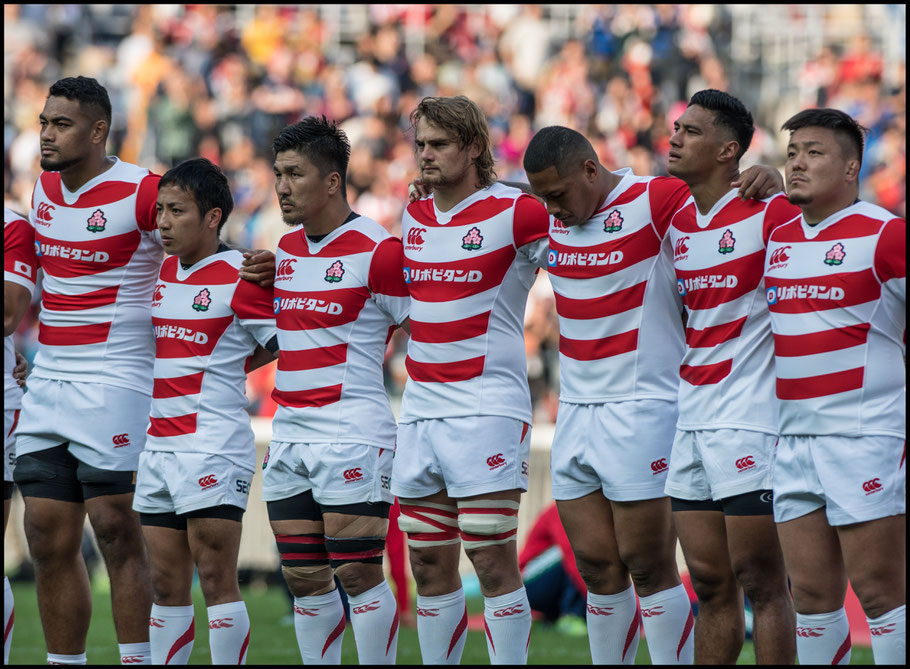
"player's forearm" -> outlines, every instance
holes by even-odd
[[[4,337],[13,334],[18,327],[27,310],[30,300],[30,296],[27,290],[15,283],[5,282],[4,289]]]

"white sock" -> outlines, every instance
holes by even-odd
[[[131,664],[151,664],[151,657],[150,642],[138,642],[140,643],[118,644],[122,665]]]
[[[240,600],[207,607],[207,612],[209,624],[209,642],[212,664],[245,665],[250,636],[250,623],[245,603]]]
[[[387,581],[383,579],[381,583],[357,596],[349,596],[349,604],[351,612],[351,621],[360,664],[395,664],[397,655],[397,645],[399,622],[397,603]]]
[[[339,591],[336,587],[331,592],[316,596],[294,598],[295,628],[300,653],[304,664],[340,664],[342,644],[346,620]]]
[[[644,634],[647,642],[652,664],[677,664],[692,665],[694,660],[694,618],[688,596],[684,586],[679,585],[639,599]]]
[[[193,605],[181,606],[164,606],[153,603],[151,611],[149,625],[149,636],[151,652],[152,664],[168,664],[183,665],[187,664],[193,647],[194,639],[194,609]]]
[[[531,627],[531,611],[525,588],[523,586],[516,591],[495,597],[484,597],[484,618],[487,643],[491,664],[527,664]]]
[[[906,661],[906,606],[902,605],[876,618],[872,619],[867,617],[871,635],[871,642],[875,665],[885,664],[905,665]]]
[[[606,595],[587,593],[586,619],[592,660],[593,664],[614,665],[634,665],[640,637],[641,619],[633,587],[631,583],[626,590],[616,594]]]
[[[820,614],[796,614],[797,656],[800,665],[811,664],[849,664],[851,655],[851,641],[849,624],[845,609],[843,607],[836,611]]]
[[[9,580],[5,576],[4,581],[4,664],[8,665],[14,625],[14,599],[13,594]]]
[[[84,653],[77,655],[64,655],[47,653],[47,664],[52,665],[86,665],[87,663],[86,654]]]
[[[460,588],[454,592],[439,596],[424,597],[418,594],[416,603],[417,609],[417,631],[423,664],[445,664],[456,665],[460,662],[466,638],[467,626],[467,615],[464,591]]]

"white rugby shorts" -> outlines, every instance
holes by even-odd
[[[133,390],[106,384],[51,380],[39,377],[29,377],[27,390],[22,399],[22,406],[16,444],[17,456],[52,448],[68,441],[70,453],[80,461],[99,469],[114,471],[137,471],[139,455],[145,446],[150,410],[151,396]]]
[[[676,401],[644,399],[630,401],[584,404],[560,402],[550,457],[553,498],[557,500],[574,500],[600,489],[608,499],[615,501],[635,501],[663,497],[677,415]]]
[[[136,512],[184,514],[188,512],[223,505],[231,505],[246,509],[254,471],[238,464],[223,456],[203,453],[155,451],[146,450],[140,454],[133,508]]]
[[[285,499],[312,490],[315,501],[322,505],[332,506],[381,502],[392,503],[394,499],[389,489],[394,451],[371,445],[343,443],[298,443],[271,441],[263,461],[263,500],[267,502]]]
[[[905,513],[905,474],[906,441],[902,438],[889,436],[848,437],[839,435],[811,436],[781,436],[773,471],[773,505],[775,522],[785,522],[803,516],[825,505],[829,525],[835,526],[868,521]]]
[[[670,467],[665,488],[666,495],[685,500],[718,500],[758,490],[767,490],[771,488],[771,468],[778,436],[752,430],[720,428],[713,430],[677,430],[671,453]]]
[[[458,499],[486,493],[507,491],[517,489],[527,491],[531,432],[530,426],[522,421],[511,417],[485,415],[421,420],[410,423],[399,424],[396,449],[392,475],[392,493],[399,497],[417,499],[431,495],[445,489],[450,497]]]
[[[4,409],[4,432],[5,436],[4,453],[4,482],[13,482],[13,473],[16,454],[15,449],[16,437],[15,433],[20,411],[19,409]]]

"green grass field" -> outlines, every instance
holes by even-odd
[[[248,586],[241,588],[252,623],[250,647],[247,658],[247,664],[301,664],[293,627],[281,621],[290,611],[288,600],[281,589]],[[14,583],[15,619],[10,664],[46,664],[46,654],[33,583]],[[591,664],[586,637],[567,637],[551,627],[535,622],[532,630],[529,664],[564,665]],[[88,636],[87,657],[89,664],[120,664],[112,621],[110,599],[102,587],[94,589],[92,621]],[[196,638],[189,664],[210,664],[206,627],[206,613],[201,591],[196,587],[193,592],[196,611]],[[402,627],[399,634],[398,651],[398,664],[422,665],[415,628]],[[490,664],[483,631],[469,631],[461,664]],[[349,624],[344,637],[342,664],[357,664],[356,648]],[[853,646],[851,664],[872,664],[871,649]],[[755,664],[755,658],[751,642],[747,641],[737,664]],[[650,664],[646,643],[641,639],[635,664]],[[472,598],[468,600],[468,613],[483,612],[482,598]]]

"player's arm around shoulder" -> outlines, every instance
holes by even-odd
[[[398,237],[390,236],[378,243],[373,252],[368,275],[367,287],[376,303],[394,324],[402,328],[410,335],[409,317],[410,297],[404,263],[403,243]]]
[[[533,265],[543,269],[547,269],[547,257],[549,249],[549,238],[550,218],[545,207],[541,201],[533,195],[522,193],[516,200],[514,209],[513,224],[513,236],[516,249],[528,258]]]
[[[257,345],[253,353],[247,360],[245,371],[248,373],[277,359],[279,351],[276,320],[274,310],[273,291],[271,287],[265,287],[249,281],[239,280],[236,285],[231,307],[241,326],[245,330],[256,340]]]
[[[755,199],[760,200],[771,196],[784,190],[784,182],[779,170],[770,166],[759,164],[745,170],[730,184],[731,188],[739,187],[739,196],[742,200]]]
[[[17,329],[29,306],[37,277],[37,259],[34,246],[34,231],[30,223],[22,216],[13,212],[5,212],[5,219],[4,234],[4,336],[9,336]]]

